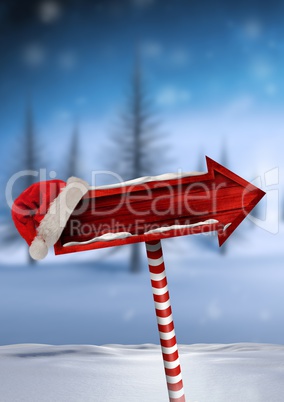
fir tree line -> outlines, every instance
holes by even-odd
[[[158,123],[144,86],[140,67],[138,62],[134,70],[124,113],[119,118],[119,128],[114,136],[111,136],[111,141],[115,148],[115,152],[110,154],[116,157],[109,161],[109,167],[125,180],[133,179],[141,176],[157,174],[157,152],[162,151],[162,138],[158,136],[157,131]],[[18,153],[21,155],[14,167],[15,171],[25,170],[36,171],[47,166],[38,150],[39,136],[35,127],[32,108],[30,104],[26,111],[24,132]],[[71,134],[69,144],[61,161],[61,178],[66,180],[72,176],[80,177],[82,172],[82,164],[83,156],[80,150],[80,134],[78,125],[76,125]],[[6,227],[3,244],[12,246],[22,241],[11,220],[10,211],[6,211],[3,217]],[[129,268],[131,272],[138,272],[140,268],[140,244],[130,246]],[[13,195],[14,200],[25,189],[34,183],[38,179],[30,174],[23,179],[19,179]],[[35,264],[34,260],[30,258],[27,246],[27,258],[29,264]],[[162,162],[162,158],[159,158],[159,168]]]

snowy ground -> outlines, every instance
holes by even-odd
[[[32,268],[25,265],[3,263],[0,267],[0,346],[0,393],[0,402],[102,402],[163,402],[168,399],[160,349],[157,328],[145,253],[142,247],[144,269],[138,275],[131,275],[127,270],[126,258],[127,247],[105,260],[105,250],[63,257],[52,257]],[[216,253],[216,239],[193,236],[163,242],[168,279],[178,343],[185,345],[180,347],[181,359],[187,402],[282,402],[284,391],[284,346],[276,346],[283,344],[284,334],[283,294],[284,284],[283,252],[284,231],[274,236],[255,230],[240,232],[239,237],[231,240],[227,256],[223,257]],[[90,261],[93,254],[98,261]]]
[[[0,347],[0,371],[1,387],[0,396],[1,402],[118,402],[164,402],[168,400],[166,385],[159,346],[149,345],[135,346],[108,345],[102,346],[76,346],[18,345]],[[258,344],[204,345],[180,346],[180,351],[184,385],[188,402],[282,402],[284,391],[284,346]]]

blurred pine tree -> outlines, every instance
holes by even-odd
[[[148,175],[155,175],[162,173],[166,158],[165,157],[168,147],[162,142],[164,135],[159,131],[160,125],[153,108],[153,104],[148,97],[142,77],[141,67],[139,59],[137,59],[131,81],[130,91],[124,113],[120,117],[117,127],[111,138],[112,144],[116,148],[110,155],[116,155],[111,164],[111,169],[125,180],[129,180]],[[135,244],[131,246],[130,269],[131,272],[140,272],[140,244]]]
[[[81,177],[81,167],[80,146],[80,135],[78,125],[75,125],[72,133],[67,157],[67,162],[65,168],[65,172],[66,179],[70,178],[71,176],[80,177]]]

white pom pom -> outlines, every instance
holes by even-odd
[[[47,256],[48,252],[48,247],[44,240],[38,237],[35,237],[29,248],[29,252],[31,257],[35,260],[39,260],[43,259]]]

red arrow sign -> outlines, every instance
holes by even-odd
[[[143,178],[106,187],[90,188],[71,216],[58,242],[55,246],[55,253],[60,254],[140,242],[147,242],[164,238],[213,231],[217,231],[220,247],[266,193],[211,159],[206,157],[208,172],[203,174],[164,175],[153,178]]]

